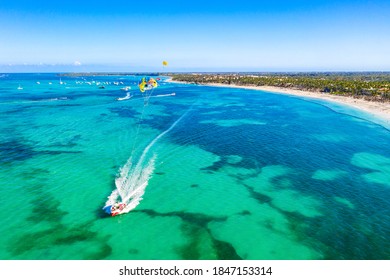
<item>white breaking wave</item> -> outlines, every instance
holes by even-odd
[[[166,130],[153,139],[144,150],[136,164],[134,165],[132,155],[127,161],[125,165],[120,168],[119,173],[115,181],[116,189],[111,193],[106,202],[105,206],[112,205],[117,202],[124,202],[127,206],[120,214],[127,213],[135,208],[141,201],[146,188],[153,173],[155,166],[156,154],[150,155],[150,150],[156,142],[175,127],[188,112],[188,110]]]

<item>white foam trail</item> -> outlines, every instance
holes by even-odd
[[[117,98],[118,101],[126,100],[131,98],[131,96],[130,92],[127,92],[126,96],[125,97]]]
[[[116,202],[120,197],[121,202],[123,202],[127,204],[126,208],[121,213],[127,213],[136,207],[140,202],[147,186],[154,169],[155,156],[148,160],[145,166],[145,158],[148,151],[145,150],[143,154],[134,168],[132,168],[132,158],[130,158],[124,166],[120,169],[120,173],[115,182],[116,188],[110,196],[105,205],[111,205]]]
[[[9,104],[16,103],[14,104],[20,103],[24,103],[28,104],[32,103],[49,102],[61,101],[65,101],[69,99],[66,97],[59,97],[57,98],[43,99],[39,100],[23,101],[17,101],[5,103],[0,103],[3,104]]]
[[[150,150],[156,142],[175,127],[188,112],[188,110],[166,130],[153,139],[144,150],[135,166],[133,166],[133,156],[129,158],[124,166],[120,168],[119,174],[115,180],[116,189],[111,194],[106,202],[105,206],[112,205],[116,202],[120,201],[127,204],[126,208],[120,214],[127,213],[135,208],[140,202],[154,170],[156,155],[149,156]]]
[[[176,94],[177,93],[173,93],[169,94],[165,94],[152,96],[150,97],[160,97],[175,96]]]

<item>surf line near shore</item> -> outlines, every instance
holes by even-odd
[[[231,84],[213,83],[198,84],[204,86],[226,87],[233,88],[237,88],[255,90],[264,91],[272,93],[282,94],[294,96],[328,101],[337,103],[362,111],[371,115],[375,118],[379,120],[378,124],[385,126],[386,128],[390,128],[390,103],[384,103],[380,102],[372,101],[346,96],[334,95],[326,93],[317,92],[313,91],[306,91],[302,90],[271,86],[247,86]],[[169,82],[174,83],[191,84],[187,82],[175,81],[170,79],[166,81]]]

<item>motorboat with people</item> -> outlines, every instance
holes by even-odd
[[[126,203],[118,202],[117,202],[112,205],[106,205],[103,209],[105,212],[113,217],[114,216],[121,214],[122,212],[126,207]]]
[[[119,90],[124,91],[126,92],[130,90],[132,88],[129,86],[125,86],[127,87],[124,87]]]

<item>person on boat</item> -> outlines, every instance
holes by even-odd
[[[118,210],[119,208],[119,203],[117,202],[114,204],[113,205],[111,210],[114,211]]]

